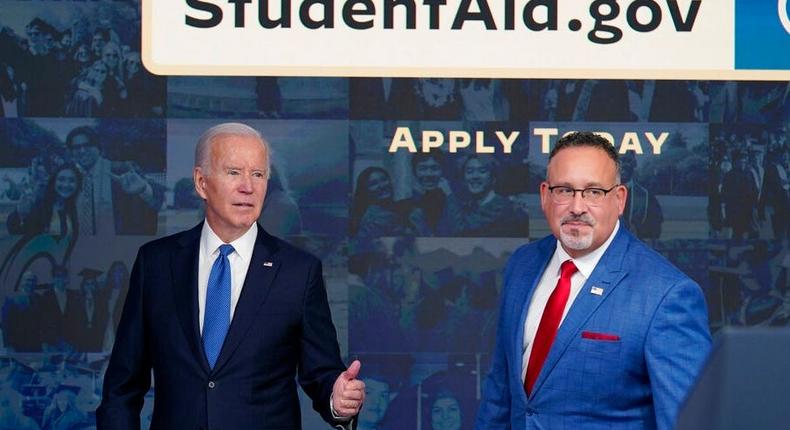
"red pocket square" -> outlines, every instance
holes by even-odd
[[[620,337],[616,335],[603,333],[594,332],[586,331],[582,331],[582,338],[587,339],[606,341],[619,341]]]

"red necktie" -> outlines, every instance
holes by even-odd
[[[578,270],[571,260],[567,260],[561,264],[561,275],[554,290],[550,296],[543,312],[533,344],[528,364],[524,386],[526,393],[530,394],[552,345],[559,327],[570,292],[571,280],[572,275]]]

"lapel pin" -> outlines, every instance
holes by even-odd
[[[268,267],[273,267],[273,263],[269,261],[267,261],[263,263],[263,266]]]
[[[604,290],[605,289],[595,286],[593,286],[590,292],[593,294],[600,296],[603,294]]]

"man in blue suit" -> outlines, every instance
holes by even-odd
[[[540,186],[541,206],[554,235],[516,250],[506,266],[496,346],[475,429],[672,429],[680,404],[704,363],[710,347],[706,305],[699,286],[626,230],[618,220],[626,204],[627,190],[620,182],[618,154],[607,140],[591,133],[581,132],[562,137],[550,154],[546,180]]]
[[[139,429],[144,395],[150,389],[152,372],[156,384],[151,429],[300,429],[300,414],[296,380],[313,400],[313,406],[328,423],[339,428],[351,428],[364,398],[364,383],[356,378],[361,364],[356,360],[347,370],[341,360],[322,276],[320,260],[266,233],[256,222],[262,209],[270,166],[268,145],[256,130],[242,124],[232,123],[218,125],[205,132],[197,144],[193,177],[197,192],[205,202],[206,220],[193,229],[151,242],[140,248],[131,276],[130,285],[104,384],[102,402],[96,413],[98,429]]]

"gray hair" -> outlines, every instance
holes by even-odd
[[[209,174],[209,158],[211,145],[220,136],[234,136],[251,137],[256,139],[263,145],[266,156],[265,174],[268,180],[271,169],[271,149],[268,143],[257,130],[243,123],[228,122],[219,124],[212,127],[205,131],[199,138],[195,151],[195,167],[200,167],[205,174]]]

